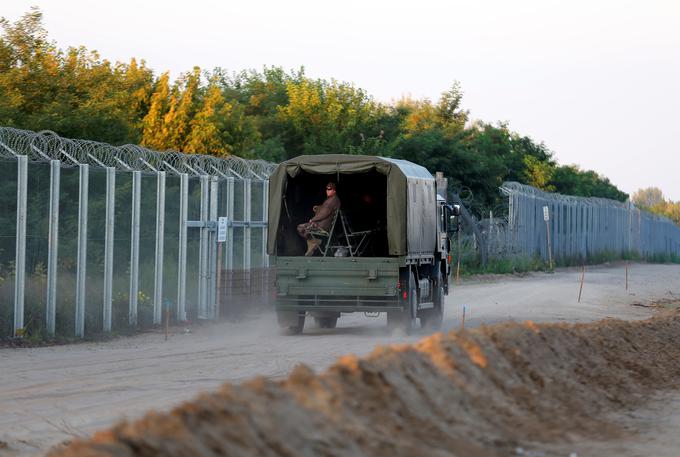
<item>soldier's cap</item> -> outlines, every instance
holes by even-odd
[[[334,182],[330,182],[326,185],[326,189],[331,189],[336,190],[336,184]]]

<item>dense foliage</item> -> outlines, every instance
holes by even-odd
[[[661,190],[655,187],[651,187],[649,188],[641,189],[634,193],[631,199],[634,204],[640,208],[645,209],[656,214],[667,217],[680,225],[680,201],[674,202],[671,200],[666,200]]]
[[[154,149],[238,156],[279,161],[301,154],[318,153],[374,154],[408,159],[434,170],[444,171],[457,189],[470,188],[480,209],[494,206],[501,199],[497,188],[503,181],[514,180],[546,190],[575,195],[607,197],[623,201],[628,197],[603,177],[593,172],[556,164],[551,151],[543,144],[511,131],[507,125],[472,121],[461,105],[463,92],[456,82],[438,101],[403,99],[393,104],[378,103],[367,93],[351,84],[308,78],[303,69],[288,72],[276,67],[230,74],[220,69],[208,72],[195,68],[172,82],[167,72],[157,76],[141,61],[133,59],[128,63],[113,63],[82,47],[61,50],[48,39],[40,11],[34,8],[15,23],[2,19],[0,45],[0,125],[36,130],[48,129],[66,137],[93,139],[117,144],[139,143]]]

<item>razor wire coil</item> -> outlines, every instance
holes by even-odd
[[[265,180],[273,171],[277,164],[261,160],[248,160],[232,155],[223,158],[204,154],[189,154],[176,151],[159,152],[137,145],[130,144],[118,146],[96,141],[64,138],[51,131],[36,132],[8,127],[0,127],[0,158],[15,158],[20,155],[26,156],[31,161],[41,161],[60,160],[64,166],[75,166],[81,164],[86,164],[97,167],[112,167],[119,170],[148,172],[163,171],[174,174],[183,173],[193,176],[209,175],[242,179]]]

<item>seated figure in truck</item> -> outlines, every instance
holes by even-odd
[[[311,232],[321,230],[326,231],[330,230],[335,213],[339,209],[341,204],[339,198],[336,194],[337,190],[335,182],[329,182],[326,186],[326,200],[320,205],[316,205],[312,208],[315,215],[306,223],[297,225],[297,231],[300,236],[306,239],[307,243],[307,250],[304,256],[312,256],[322,241],[312,237]]]

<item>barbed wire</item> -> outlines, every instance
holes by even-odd
[[[87,164],[98,167],[113,167],[120,170],[149,172],[163,171],[175,174],[186,173],[193,176],[210,175],[224,177],[246,178],[264,180],[273,172],[276,164],[262,160],[248,160],[232,155],[223,158],[214,156],[199,154],[188,154],[175,151],[159,152],[135,145],[114,146],[106,143],[87,140],[64,138],[51,131],[36,132],[8,127],[0,127],[0,157],[15,158],[19,155],[26,155],[30,161],[61,160],[64,166],[75,166],[79,164]]]
[[[472,202],[474,198],[474,194],[470,188],[466,186],[462,185],[452,186],[450,191],[457,196],[459,200],[463,202],[464,204],[468,204]]]
[[[551,202],[576,206],[594,207],[642,211],[645,217],[651,220],[677,225],[670,218],[649,212],[643,209],[639,208],[630,201],[622,202],[610,199],[598,197],[584,197],[567,195],[556,193],[546,192],[530,186],[515,182],[504,182],[500,188],[501,193],[507,196],[517,194],[536,197]]]
[[[578,204],[590,206],[594,205],[601,206],[607,206],[625,209],[630,209],[631,202],[622,202],[610,199],[598,197],[584,197],[568,195],[543,191],[534,187],[516,182],[504,182],[500,188],[501,193],[508,195],[515,193],[538,197],[543,199],[571,204]]]

